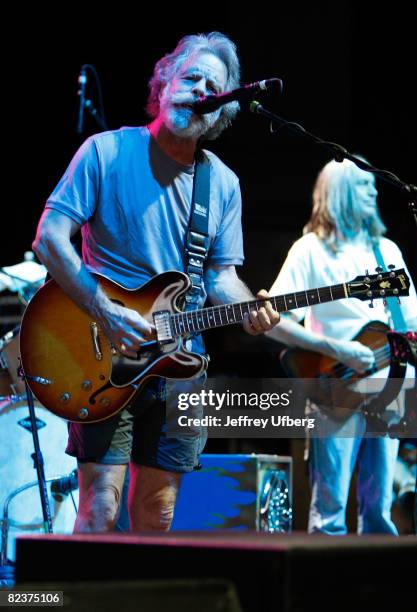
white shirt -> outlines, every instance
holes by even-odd
[[[371,275],[375,270],[378,265],[371,246],[362,242],[344,243],[338,252],[334,253],[313,233],[308,233],[294,243],[270,291],[271,295],[300,291],[351,281],[358,275],[364,275],[367,269]],[[377,320],[391,325],[388,312],[384,307],[382,298],[374,300],[374,309],[368,308],[369,301],[363,301],[353,298],[348,298],[297,309],[290,312],[291,316],[300,322],[305,316],[305,327],[320,334],[338,339],[351,340],[358,334],[362,327],[372,320]],[[405,268],[411,283],[409,296],[401,298],[401,310],[409,328],[417,331],[417,298],[415,288],[397,244],[383,237],[380,241],[380,247],[386,266],[393,264],[396,269]]]

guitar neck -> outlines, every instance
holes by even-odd
[[[259,299],[250,301],[214,306],[187,312],[176,313],[170,316],[174,334],[178,336],[190,333],[194,333],[218,327],[241,323],[249,312],[254,310],[258,311],[264,304],[265,300]],[[346,283],[272,297],[268,298],[277,312],[285,312],[299,308],[341,299],[348,297]]]

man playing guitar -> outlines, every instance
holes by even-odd
[[[350,277],[360,270],[373,270],[380,265],[375,252],[381,253],[385,263],[405,267],[401,252],[393,242],[383,237],[386,229],[380,217],[376,202],[377,192],[373,175],[360,169],[348,159],[341,163],[334,161],[328,163],[319,174],[314,188],[312,213],[303,235],[291,248],[284,264],[271,288],[271,292],[296,291],[306,287],[325,285]],[[382,437],[366,437],[366,420],[360,410],[345,409],[344,418],[316,406],[316,428],[310,443],[310,477],[312,492],[309,520],[309,531],[330,534],[346,534],[346,509],[351,478],[355,465],[358,460],[358,532],[363,533],[398,533],[390,517],[391,510],[394,470],[398,449],[398,440]],[[377,371],[389,362],[381,347],[386,344],[386,331],[393,326],[389,312],[382,302],[375,302],[372,311],[365,302],[340,300],[298,309],[282,317],[282,322],[267,335],[290,346],[305,350],[304,361],[294,375],[307,378],[322,374],[347,376]],[[417,330],[417,299],[415,289],[411,282],[410,295],[401,300],[401,310],[408,330]],[[311,363],[323,368],[323,372],[311,372]]]

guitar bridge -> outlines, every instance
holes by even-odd
[[[158,342],[162,344],[166,344],[174,341],[174,338],[170,322],[170,318],[171,314],[170,311],[158,311],[153,313],[153,318]]]

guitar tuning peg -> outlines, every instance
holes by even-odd
[[[378,267],[377,266],[375,270],[377,273],[381,273],[383,272],[383,268],[379,266]]]
[[[395,265],[391,264],[390,264],[386,267],[389,267],[387,268],[391,270],[395,269]]]
[[[368,304],[369,308],[374,308],[373,301],[374,300],[370,300],[370,303]]]
[[[387,305],[387,301],[384,297],[383,301],[383,305],[386,309]]]
[[[397,297],[397,304],[401,304],[401,301],[399,297]]]

